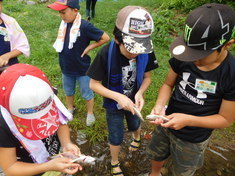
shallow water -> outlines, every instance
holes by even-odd
[[[220,146],[214,145],[212,141],[207,150],[206,150],[204,166],[196,172],[195,176],[235,176],[235,148],[224,148]],[[81,149],[82,153],[92,156],[96,158],[96,164],[93,166],[85,166],[82,172],[75,175],[77,176],[111,176],[110,168],[110,158],[109,147],[107,141],[100,141],[95,145],[91,145],[87,140],[85,135],[78,132],[78,135],[73,132],[74,139]],[[120,155],[120,159],[121,167],[125,176],[137,176],[141,175],[150,171],[150,163],[146,156],[145,151],[146,147],[149,142],[149,135],[145,134],[141,144],[140,150],[130,153],[128,149],[131,141],[131,134],[127,132],[125,135],[125,139],[122,145],[122,149]],[[170,176],[167,169],[163,169],[164,176]]]

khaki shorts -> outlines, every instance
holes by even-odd
[[[47,171],[49,172],[45,172],[42,176],[61,176],[64,175],[60,172],[52,171]]]
[[[204,155],[205,150],[209,142],[209,139],[200,143],[193,143],[185,141],[184,141],[176,137],[167,129],[160,126],[157,126],[154,131],[153,134],[152,138],[147,148],[147,153],[148,157],[152,160],[158,161],[162,161],[166,160],[170,155],[172,159],[172,167],[170,168],[172,173],[172,176],[193,176],[196,170],[200,168],[203,165]]]

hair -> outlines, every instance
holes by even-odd
[[[116,27],[118,26],[115,26],[113,32],[113,34],[115,38],[119,43],[119,44],[123,44],[122,36],[122,32]]]

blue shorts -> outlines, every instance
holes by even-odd
[[[139,129],[140,125],[140,120],[136,115],[132,115],[132,113],[128,111],[120,110],[106,109],[106,117],[108,128],[108,133],[109,131],[108,137],[109,143],[112,145],[117,146],[121,144],[123,140],[124,134],[124,115],[127,123],[127,127],[129,131],[136,131]]]
[[[68,96],[73,96],[75,94],[76,84],[76,80],[78,83],[79,87],[81,96],[86,100],[91,100],[94,96],[94,95],[93,91],[89,88],[90,78],[87,76],[76,76],[64,74],[62,74],[62,79],[63,89],[67,97]]]

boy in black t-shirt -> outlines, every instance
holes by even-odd
[[[176,39],[170,46],[170,50],[173,57],[169,62],[171,67],[166,78],[164,83],[160,89],[156,104],[152,110],[151,114],[162,115],[169,119],[167,122],[157,118],[153,123],[158,125],[155,130],[152,138],[147,150],[148,155],[152,161],[152,170],[150,176],[160,176],[160,172],[165,160],[171,155],[173,161],[172,176],[193,176],[196,170],[203,165],[204,152],[206,148],[213,129],[227,127],[233,122],[235,115],[235,58],[229,53],[228,49],[235,41],[234,37],[235,13],[233,9],[226,5],[213,3],[211,4],[206,4],[193,10],[187,17],[184,36]],[[167,109],[164,108],[169,98],[170,100]]]
[[[106,117],[108,126],[110,150],[112,159],[111,160],[112,171],[113,175],[118,175],[122,176],[123,174],[120,168],[119,157],[120,146],[123,140],[124,132],[124,117],[125,117],[129,131],[133,132],[133,140],[130,146],[130,150],[134,151],[138,149],[140,144],[140,120],[134,113],[134,107],[141,111],[144,105],[144,99],[143,95],[151,83],[151,70],[156,69],[158,66],[153,50],[151,36],[154,24],[151,15],[144,8],[137,6],[125,6],[118,14],[116,22],[116,26],[113,32],[115,38],[110,43],[102,48],[99,52],[88,70],[87,75],[91,77],[90,88],[104,97],[104,103],[103,105],[106,110]]]
[[[95,121],[95,117],[93,113],[94,99],[94,95],[89,86],[89,77],[85,75],[87,70],[90,65],[91,59],[88,54],[91,50],[100,46],[105,43],[109,40],[109,36],[103,31],[95,27],[90,23],[82,19],[79,10],[80,8],[78,0],[56,0],[54,3],[49,5],[48,7],[54,10],[59,11],[62,21],[59,28],[58,36],[53,46],[59,54],[59,62],[62,72],[62,78],[63,88],[66,95],[67,108],[72,114],[74,110],[74,96],[76,88],[76,82],[78,82],[80,91],[82,98],[86,100],[87,115],[86,122],[86,126],[91,126]],[[94,42],[90,44],[91,41],[96,41]]]

